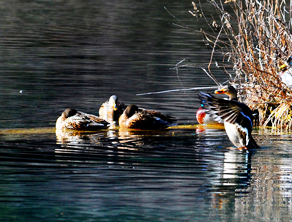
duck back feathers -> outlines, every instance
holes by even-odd
[[[57,130],[63,129],[80,130],[89,130],[89,131],[93,130],[104,129],[108,128],[110,125],[108,122],[94,115],[85,113],[71,108],[67,108],[57,120],[56,122],[56,126]]]
[[[120,127],[124,128],[145,129],[157,129],[166,128],[175,124],[176,120],[174,117],[160,113],[161,112],[147,110],[139,108],[135,105],[129,105],[121,116],[119,120],[119,123]]]

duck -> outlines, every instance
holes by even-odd
[[[231,85],[225,85],[221,87],[219,88],[221,89],[215,90],[215,94],[224,94],[228,96],[229,98],[229,100],[233,100],[237,101],[238,99],[237,94],[237,90]]]
[[[201,107],[197,110],[196,117],[197,120],[199,124],[210,125],[221,124],[223,123],[222,119],[214,118],[214,116],[210,115],[205,108],[205,104],[201,103]],[[215,90],[215,94],[224,94],[228,96],[229,96],[229,100],[237,100],[237,92],[235,88],[233,86],[229,85],[226,85],[217,90]]]
[[[122,115],[120,116],[119,120],[119,124],[120,128],[143,129],[159,129],[166,128],[170,126],[174,126],[176,121],[174,117],[167,115],[161,113],[157,111],[148,110],[140,108],[139,109],[137,105],[129,105],[124,111]]]
[[[229,100],[218,98],[214,96],[207,93],[201,92],[199,94],[199,98],[204,105],[208,114],[212,116],[216,120],[223,120],[226,133],[228,136],[230,141],[238,148],[251,149],[255,148],[259,148],[251,133],[253,128],[253,113],[247,105],[238,101],[237,100],[237,92],[235,96],[236,89],[233,86],[229,85],[214,93],[219,94],[225,94],[229,96]]]
[[[72,130],[79,130],[92,131],[102,129],[107,129],[111,124],[105,120],[102,119],[94,115],[85,113],[77,110],[73,108],[67,108],[56,121],[56,129],[59,130],[71,129]]]
[[[101,106],[99,110],[99,117],[109,122],[110,123],[118,123],[119,118],[122,114],[126,107],[122,101],[121,103],[118,99],[118,96],[114,95],[112,95],[109,99],[108,101],[104,102]]]

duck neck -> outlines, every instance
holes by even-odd
[[[238,101],[237,95],[233,95],[235,96],[230,96],[230,98],[229,99],[234,101]]]
[[[233,92],[228,95],[229,96],[229,100],[237,101],[238,100],[237,93],[238,92]]]

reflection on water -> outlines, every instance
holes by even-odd
[[[250,171],[249,160],[250,155],[248,151],[247,153],[245,150],[238,154],[238,150],[234,149],[231,148],[230,151],[224,153],[225,157],[224,156],[223,174],[223,178],[224,180],[223,185],[237,185],[242,178],[244,179],[249,177],[248,172]],[[226,180],[228,182],[225,182],[225,178]],[[234,182],[230,181],[234,180]]]
[[[262,142],[262,149],[248,151],[232,148],[224,130],[207,128],[204,132],[196,133],[197,127],[185,126],[159,131],[143,131],[111,129],[89,134],[83,134],[71,132],[62,133],[56,132],[56,139],[52,138],[51,133],[38,134],[38,139],[20,138],[21,132],[11,135],[1,142],[1,181],[2,193],[1,197],[2,207],[10,211],[2,211],[1,216],[11,218],[15,213],[23,216],[22,211],[30,214],[35,220],[40,219],[43,214],[48,218],[60,218],[71,220],[85,218],[97,220],[139,220],[143,221],[156,220],[179,220],[217,221],[260,220],[264,217],[267,221],[281,219],[290,218],[291,206],[290,166],[291,156],[288,147],[280,143],[272,148],[265,147],[270,141]],[[284,140],[281,136],[270,136],[274,142]],[[291,142],[288,136],[283,138]],[[32,130],[31,138],[35,138]],[[257,211],[252,210],[257,207]]]
[[[234,149],[222,127],[196,127],[195,113],[199,105],[196,92],[192,91],[142,96],[135,96],[139,93],[172,89],[215,85],[199,68],[180,68],[178,75],[173,68],[182,58],[204,67],[208,66],[210,53],[202,38],[191,30],[200,28],[204,21],[198,21],[187,12],[193,8],[190,0],[132,1],[25,1],[1,1],[0,40],[0,111],[1,115],[0,122],[0,198],[1,204],[0,221],[287,221],[291,220],[291,174],[292,170],[291,135],[268,131],[255,131],[255,138],[262,149],[248,151]],[[97,116],[100,105],[114,93],[126,104],[136,104],[141,107],[171,115],[178,119],[178,126],[161,131],[149,131],[121,130],[117,127],[92,133],[55,132],[55,121],[68,106]],[[214,73],[222,83],[226,78],[220,70]],[[167,13],[165,7],[179,19],[174,18]],[[187,29],[178,25],[187,25]],[[209,14],[207,18],[213,19]]]
[[[58,129],[57,131],[56,129],[56,136],[57,142],[58,144],[62,144],[62,146],[82,146],[82,144],[89,144],[94,143],[92,144],[102,145],[99,141],[100,136],[101,137],[105,137],[107,133],[102,131],[100,132],[102,133],[84,133],[80,131]]]

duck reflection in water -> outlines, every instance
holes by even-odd
[[[56,136],[57,144],[61,144],[64,146],[81,146],[85,144],[89,144],[102,145],[100,139],[106,137],[107,133],[106,131],[92,132],[80,131],[72,130],[66,129],[68,130],[60,129],[56,129]]]
[[[153,143],[153,138],[157,137],[158,136],[162,136],[172,135],[173,132],[168,132],[170,131],[162,129],[154,130],[146,130],[132,129],[120,128],[118,134],[119,143],[122,144],[130,144],[135,145],[138,147],[142,145],[144,145],[148,143]]]
[[[215,208],[225,208],[226,201],[231,195],[241,197],[247,195],[250,189],[251,173],[251,159],[254,152],[247,152],[234,148],[230,148],[224,154],[223,170],[222,173],[218,173],[218,179],[213,182],[214,183],[213,187],[214,189],[213,200],[213,204]],[[222,169],[220,166],[219,170],[221,171]]]
[[[74,147],[80,149],[84,149],[85,146],[99,146],[106,147],[112,149],[126,149],[137,147],[144,145],[145,137],[148,137],[156,133],[162,134],[163,132],[139,130],[129,130],[117,129],[101,130],[97,132],[82,131],[72,130],[56,129],[56,136],[57,144],[61,144],[63,148]]]

